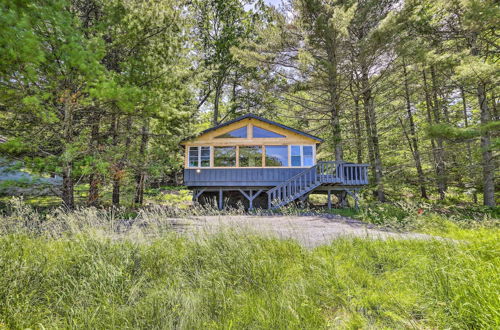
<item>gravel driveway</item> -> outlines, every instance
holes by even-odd
[[[298,240],[301,244],[307,247],[313,247],[326,244],[335,239],[341,237],[354,237],[376,239],[429,239],[438,238],[429,235],[414,233],[400,233],[391,231],[352,219],[335,215],[309,216],[253,216],[249,215],[235,216],[227,216],[213,216],[195,217],[188,220],[190,227],[200,230],[216,231],[222,228],[233,227],[284,238],[290,238]]]

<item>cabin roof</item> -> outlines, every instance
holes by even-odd
[[[287,126],[271,120],[252,114],[247,114],[242,116],[210,128],[205,130],[201,132],[195,136],[181,140],[184,142],[192,139],[207,133],[246,119],[252,118],[269,124],[277,126],[283,129],[285,129],[304,136],[315,140],[319,143],[323,142],[323,139],[296,129]]]

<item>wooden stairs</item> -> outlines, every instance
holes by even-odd
[[[282,207],[298,199],[305,198],[318,187],[323,185],[334,186],[359,186],[368,184],[368,169],[369,165],[365,164],[357,164],[341,162],[327,161],[322,161],[311,167],[308,168],[284,182],[273,188],[267,191],[269,208],[274,209]]]

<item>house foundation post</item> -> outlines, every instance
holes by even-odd
[[[219,210],[222,210],[223,208],[223,190],[221,189],[219,189],[219,193],[218,206]]]
[[[251,189],[249,192],[249,210],[252,210],[253,208],[253,192]]]
[[[249,201],[249,210],[252,210],[253,208],[253,200],[259,195],[264,191],[262,190],[258,190],[255,194],[253,190],[249,190],[249,194],[246,194],[243,189],[239,189],[240,193]],[[270,199],[270,197],[269,196],[268,199],[268,203]]]
[[[327,198],[328,202],[328,208],[330,211],[332,207],[331,198],[331,191],[332,190],[328,189],[327,194],[328,198],[327,196],[328,200]]]
[[[198,202],[199,200],[199,198],[203,193],[206,189],[204,188],[200,190],[193,190],[193,194],[192,198],[193,202]]]

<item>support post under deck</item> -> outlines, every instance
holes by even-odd
[[[258,190],[255,194],[253,190],[249,190],[249,194],[245,193],[245,191],[241,189],[238,189],[243,196],[249,201],[249,210],[252,210],[253,208],[253,203],[254,199],[260,195],[264,190]]]
[[[330,211],[332,207],[331,198],[331,191],[329,188],[327,192],[328,200],[328,208]]]
[[[193,190],[193,194],[192,199],[194,202],[198,202],[199,197],[201,196],[206,189],[204,188],[200,190]]]
[[[218,206],[219,210],[222,210],[223,208],[223,190],[221,189],[219,189],[219,193]]]
[[[249,203],[249,210],[252,210],[253,208],[253,200],[254,200],[253,196],[253,192],[251,189],[249,192],[249,199],[248,197]]]

